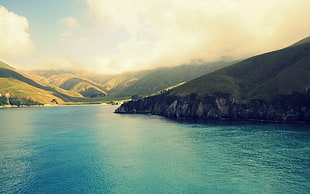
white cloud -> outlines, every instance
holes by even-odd
[[[28,31],[29,25],[28,26],[28,21],[25,17],[21,16],[9,11],[4,7],[0,5],[0,40],[1,44],[0,49],[0,55],[4,57],[12,57],[30,54],[34,49],[34,45],[30,37],[30,35]]]
[[[66,42],[67,40],[71,40],[71,39],[75,33],[76,34],[78,33],[76,32],[80,29],[80,25],[76,19],[72,17],[65,17],[67,18],[63,18],[59,21],[63,26],[63,32],[59,34],[58,41],[59,42]]]
[[[63,18],[59,21],[64,25],[65,25],[66,28],[72,29],[79,28],[80,26],[78,22],[75,18],[71,17],[65,17],[67,18]]]
[[[110,57],[109,63],[105,63],[104,66],[116,66],[121,70],[139,69],[154,66],[175,65],[188,62],[194,59],[203,59],[209,61],[214,61],[224,56],[230,58],[236,59],[284,47],[310,34],[310,0],[263,0],[259,1],[237,0],[194,0],[190,1],[182,0],[167,0],[163,1],[153,0],[134,0],[130,1],[118,0],[85,0],[88,4],[90,16],[100,28],[111,30],[122,30],[129,34],[129,38],[118,44],[119,53],[101,58]]]

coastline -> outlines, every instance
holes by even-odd
[[[37,107],[51,107],[68,106],[75,106],[96,105],[104,105],[102,106],[108,105],[115,106],[119,106],[119,104],[100,103],[76,103],[72,104],[49,104],[33,105],[6,105],[0,106],[0,109],[11,108],[20,108]]]
[[[43,104],[41,105],[6,105],[0,106],[0,108],[18,108],[33,107],[41,107],[48,106]],[[54,105],[49,105],[52,106]]]
[[[310,103],[309,99],[310,95],[310,91],[305,93],[295,93],[288,95],[276,95],[273,99],[268,101],[260,99],[253,99],[246,103],[238,103],[238,99],[229,94],[221,93],[210,95],[203,95],[193,94],[186,96],[164,95],[165,94],[145,98],[134,101],[130,101],[123,104],[117,109],[116,108],[115,113],[128,114],[150,114],[163,116],[169,118],[180,120],[199,120],[238,121],[247,121],[271,123],[310,123]]]

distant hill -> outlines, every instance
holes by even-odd
[[[145,74],[138,79],[130,81],[124,88],[124,85],[120,85],[110,90],[110,93],[115,95],[122,96],[129,96],[135,94],[141,95],[145,96],[172,86],[176,85],[180,83],[189,81],[206,73],[208,73],[229,65],[233,62],[226,62],[220,61],[222,62],[216,62],[212,63],[184,65],[179,66],[175,67],[159,68],[158,69],[142,72]]]
[[[178,119],[187,118],[193,119],[240,120],[257,120],[299,122],[310,122],[310,39],[308,37],[286,48],[256,56],[250,58],[219,70],[204,75],[177,87],[163,94],[133,101],[124,104],[115,111],[119,113],[150,113]]]
[[[83,72],[65,71],[61,70],[59,71],[51,70],[53,71],[45,70],[31,72],[43,77],[51,84],[55,85],[64,89],[78,92],[85,96],[85,95],[81,90],[86,87],[92,87],[94,90],[99,91],[109,96],[109,98],[129,98],[134,95],[145,96],[149,95],[180,83],[185,82],[200,76],[206,73],[211,72],[229,65],[234,62],[222,61],[221,62],[207,63],[199,62],[201,63],[184,65],[173,67],[160,68],[152,70],[139,71],[135,72],[128,72],[120,74],[110,75],[98,74]]]
[[[99,86],[95,83],[93,81],[89,80],[86,78],[79,77],[79,76],[68,73],[63,73],[65,74],[53,75],[47,79],[49,83],[57,86],[63,89],[80,93],[81,95],[85,97],[92,98],[103,97],[107,95],[107,92],[103,91],[100,86]]]
[[[73,99],[78,99],[82,97],[80,94],[73,92],[67,91],[62,89],[42,82],[37,80],[33,79],[30,74],[27,74],[17,70],[1,61],[0,64],[0,92],[1,96],[5,95],[14,97],[18,97],[27,99],[31,99],[32,101],[44,104],[49,104],[56,103],[62,104],[65,102],[73,101]]]

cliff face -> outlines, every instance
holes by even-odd
[[[271,121],[294,122],[310,122],[310,70],[309,66],[310,58],[310,39],[306,38],[293,46],[255,56],[232,65],[202,76],[192,80],[171,90],[167,93],[157,96],[150,97],[131,102],[126,103],[116,110],[117,113],[148,113],[165,116],[171,118],[184,119],[188,118],[193,119],[216,120],[258,120]]]
[[[310,90],[304,93],[296,92],[289,95],[277,95],[271,101],[257,100],[252,100],[247,103],[239,103],[235,97],[229,94],[223,93],[217,93],[210,95],[201,96],[196,94],[192,94],[187,96],[173,96],[165,94],[150,97],[128,102],[124,104],[114,111],[117,113],[149,113],[164,116],[169,118],[184,119],[216,120],[225,120],[244,121],[248,120],[294,122],[310,122]]]

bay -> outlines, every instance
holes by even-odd
[[[89,105],[85,106],[61,106],[38,108],[13,108],[0,110],[0,193],[310,193],[310,130],[309,125],[277,124],[223,123],[202,123],[178,122],[161,117],[149,115],[122,115],[113,113],[115,106],[103,105]]]

